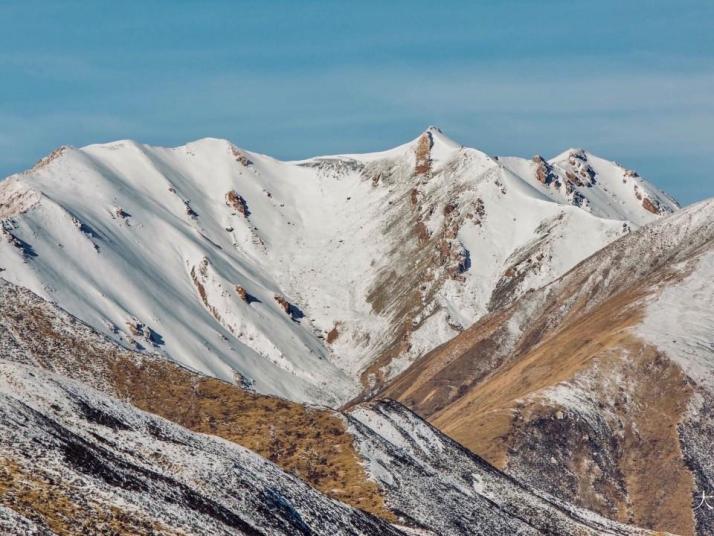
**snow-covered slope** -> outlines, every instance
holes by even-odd
[[[565,535],[650,534],[648,531],[615,523],[593,513],[575,507],[515,481],[444,435],[397,402],[387,400],[363,404],[350,411],[350,426],[370,472],[385,491],[388,503],[400,516],[401,522],[427,529],[440,536],[481,534],[488,535],[523,535],[550,534]]]
[[[614,519],[679,534],[713,534],[714,523],[708,513],[695,508],[702,491],[714,487],[714,466],[710,454],[714,420],[711,410],[714,401],[714,199],[691,205],[615,241],[551,284],[520,298],[510,308],[492,313],[443,346],[437,348],[393,381],[381,395],[400,399],[447,434],[519,480]]]
[[[293,399],[336,405],[388,380],[435,346],[446,341],[484,315],[549,282],[641,221],[634,212],[613,212],[607,194],[594,197],[588,211],[557,197],[482,152],[457,145],[433,127],[412,142],[382,153],[315,158],[298,162],[284,162],[241,150],[224,140],[205,139],[172,149],[147,146],[128,141],[57,150],[28,171],[0,182],[0,269],[7,280],[32,289],[123,344],[161,354],[204,373]],[[590,193],[605,189],[605,179],[589,187]]]
[[[680,208],[675,200],[640,177],[637,172],[623,167],[617,163],[606,160],[581,149],[570,149],[547,161],[537,154],[530,160],[517,157],[502,157],[498,160],[510,170],[522,177],[548,197],[559,203],[569,203],[583,208],[600,217],[627,220],[639,225],[652,221],[659,215],[670,213]]]

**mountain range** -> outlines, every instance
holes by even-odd
[[[711,534],[714,522],[696,498],[714,488],[714,467],[706,453],[714,428],[710,404],[714,395],[714,200],[683,208],[634,171],[577,148],[550,159],[492,156],[456,143],[432,126],[413,141],[387,151],[285,162],[239,148],[225,140],[205,139],[170,149],[123,141],[54,151],[29,170],[0,181],[0,415],[2,468],[0,526],[8,533],[84,534],[92,530],[128,534],[509,534]]]
[[[173,149],[150,147],[127,141],[85,147],[58,149],[27,172],[10,177],[0,185],[2,229],[0,268],[5,279],[35,291],[123,345],[158,353],[198,371],[293,400],[337,406],[390,380],[427,352],[450,339],[490,311],[506,306],[524,293],[554,281],[582,260],[618,237],[677,208],[677,204],[631,171],[576,149],[549,161],[495,158],[457,144],[432,127],[414,141],[382,153],[315,158],[298,162],[282,162],[240,149],[223,140],[205,139]]]

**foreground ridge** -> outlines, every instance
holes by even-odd
[[[194,534],[471,534],[484,531],[490,534],[645,534],[649,532],[616,524],[525,487],[473,455],[393,400],[364,404],[346,415],[320,408],[300,408],[298,404],[245,392],[242,388],[197,374],[164,360],[123,349],[68,314],[31,293],[0,280],[0,456],[3,460],[0,501],[0,526],[8,534],[42,533],[83,534],[110,531],[122,534],[172,534],[183,531]],[[281,437],[284,425],[298,428],[287,448],[302,450],[305,457],[318,460],[312,473],[291,465],[289,453],[269,450],[264,454],[319,489],[322,485],[320,471],[330,467],[330,447],[354,448],[357,464],[364,464],[383,503],[362,502],[371,492],[353,471],[342,483],[343,489],[359,488],[358,497],[345,493],[333,495],[371,510],[378,518],[331,499],[240,444],[252,444],[257,434]],[[185,397],[184,384],[194,387],[193,412],[172,412],[167,394],[173,391]],[[321,437],[321,445],[299,439],[300,410],[324,416],[309,421]],[[281,404],[291,408],[292,422],[277,419],[261,421],[262,407],[279,408]],[[234,419],[232,436],[228,436],[219,415],[201,401],[201,391],[226,412],[222,419]],[[169,420],[138,410],[149,401],[138,394],[148,386],[160,402],[153,408]],[[258,417],[244,420],[241,413]],[[444,499],[434,502],[435,492]]]

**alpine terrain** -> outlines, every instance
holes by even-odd
[[[714,471],[709,452],[714,432],[711,407],[714,388],[714,199],[685,208],[615,241],[551,284],[521,297],[510,306],[491,313],[447,343],[433,350],[379,394],[399,399],[467,447],[515,477],[562,498],[621,521],[680,534],[713,534],[714,523],[695,495],[706,494],[714,483]]]
[[[236,147],[226,140],[204,139],[171,149],[126,141],[55,150],[29,170],[0,181],[0,533],[35,534],[533,535],[708,535],[714,533],[714,518],[699,500],[714,490],[714,465],[709,454],[714,423],[714,199],[683,208],[634,171],[578,148],[549,159],[492,156],[456,143],[433,126],[408,143],[380,153],[329,156],[286,162]]]
[[[379,387],[436,346],[447,341],[481,317],[554,280],[611,241],[677,208],[676,203],[633,172],[577,149],[549,161],[494,157],[458,145],[433,126],[409,144],[381,153],[316,158],[298,162],[282,162],[237,148],[225,140],[205,139],[172,149],[144,146],[131,141],[57,150],[29,170],[0,182],[0,267],[4,279],[33,290],[127,347],[161,354],[196,370],[267,393],[295,400],[336,406]]]

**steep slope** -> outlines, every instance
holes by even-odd
[[[401,530],[409,534],[605,534],[641,535],[645,531],[616,524],[525,487],[471,454],[394,401],[360,405],[347,415],[247,392],[240,387],[191,372],[165,360],[122,349],[81,322],[29,292],[0,280],[0,453],[0,526],[9,534],[44,533],[48,527],[60,535],[104,532],[139,534],[271,533],[390,534]],[[248,446],[325,493],[400,525],[395,528],[316,493],[267,461],[231,443]],[[189,429],[185,429],[141,411],[137,407],[160,415]],[[363,463],[373,480],[366,480]]]
[[[283,162],[239,149],[224,140],[204,139],[171,150],[124,141],[75,149],[61,147],[30,170],[0,182],[0,268],[4,277],[64,306],[68,311],[125,346],[161,354],[201,372],[290,399],[338,405],[389,380],[422,355],[492,310],[505,306],[524,293],[556,279],[575,264],[637,225],[592,215],[624,216],[595,210],[596,198],[588,211],[551,196],[481,152],[458,145],[432,127],[411,143],[380,153],[316,158],[298,162]]]
[[[687,208],[617,240],[550,285],[522,297],[510,307],[487,316],[447,344],[437,348],[395,380],[381,395],[400,399],[453,438],[522,481],[614,519],[679,534],[711,534],[714,527],[706,511],[694,510],[696,496],[714,485],[714,472],[707,450],[714,428],[710,408],[714,374],[714,294],[711,287],[714,274],[714,199]]]
[[[0,499],[4,507],[58,534],[286,534],[327,534],[400,534],[387,523],[331,500],[248,449],[213,437],[193,433],[160,418],[145,414],[80,384],[36,368],[0,361]],[[10,533],[23,534],[23,527],[18,524]]]
[[[28,366],[41,368],[72,379],[143,410],[158,415],[196,432],[215,435],[253,450],[331,497],[384,518],[393,519],[384,504],[380,490],[368,479],[342,417],[333,411],[256,394],[238,386],[196,373],[159,357],[130,351],[103,337],[73,317],[25,289],[19,288],[0,279],[0,358]]]
[[[537,154],[530,160],[514,157],[502,157],[498,160],[509,169],[523,178],[545,195],[559,203],[569,203],[582,208],[599,217],[631,221],[639,226],[652,221],[659,215],[672,213],[679,208],[677,202],[639,176],[637,172],[623,167],[619,164],[601,158],[581,149],[571,149],[547,161]]]
[[[486,534],[490,535],[563,534],[571,535],[610,534],[649,534],[649,531],[621,525],[537,491],[510,478],[436,430],[403,406],[392,400],[362,404],[350,412],[350,429],[355,436],[368,469],[383,489],[390,505],[402,521],[428,529],[439,535],[457,535]]]

